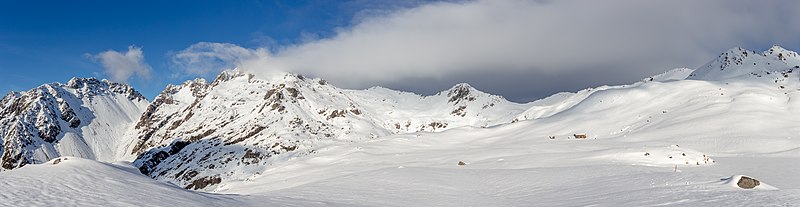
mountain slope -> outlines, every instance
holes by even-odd
[[[509,122],[513,116],[524,110],[527,106],[509,102],[502,98],[478,91],[466,84],[460,84],[446,91],[427,97],[380,88],[365,90],[346,90],[337,88],[320,79],[309,79],[295,74],[285,74],[264,80],[240,71],[225,71],[210,84],[202,80],[189,81],[179,86],[170,86],[153,101],[136,125],[135,138],[127,150],[132,155],[139,155],[134,163],[143,173],[160,180],[171,182],[192,189],[202,189],[226,181],[247,179],[258,174],[274,163],[314,153],[317,148],[339,142],[361,142],[392,134],[424,131],[435,132],[463,126],[490,126]]]
[[[74,78],[66,84],[56,83],[46,84],[25,92],[13,92],[4,97],[0,103],[0,139],[3,143],[1,164],[4,169],[12,169],[33,163],[40,163],[61,156],[73,156],[104,161],[112,161],[117,160],[118,147],[124,143],[123,136],[130,125],[143,110],[148,103],[144,97],[128,85],[109,82],[105,80]]]

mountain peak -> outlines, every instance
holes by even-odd
[[[471,84],[465,83],[457,83],[459,84],[455,84],[452,88],[451,86],[451,90],[453,89],[462,88],[469,89],[473,89],[475,88],[470,85]]]
[[[792,51],[784,48],[778,45],[773,45],[771,48],[763,52],[762,55],[775,59],[789,63],[792,62],[790,63],[800,62],[800,57],[797,52]]]
[[[447,97],[449,97],[448,103],[449,102],[453,102],[458,103],[463,100],[468,101],[470,101],[475,100],[474,93],[477,90],[467,83],[460,83],[455,85],[448,90]]]
[[[762,53],[764,54],[781,53],[796,53],[794,52],[784,48],[779,45],[773,45],[772,47]]]
[[[800,64],[800,58],[798,58],[797,53],[788,50],[776,45],[761,54],[739,47],[730,49],[720,55],[715,59],[697,69],[689,75],[689,79],[710,80],[721,80],[734,78],[747,75],[765,72],[780,71],[788,69]]]
[[[299,74],[286,72],[274,72],[252,73],[238,69],[234,69],[232,70],[226,70],[220,73],[211,85],[218,85],[223,82],[229,81],[240,78],[245,78],[249,81],[256,79],[270,83],[278,84],[281,83],[293,83],[305,81],[308,79],[304,76]],[[323,80],[319,80],[319,83],[325,85],[323,84],[327,82]]]
[[[246,77],[248,80],[253,78],[255,76],[251,74],[243,71],[239,69],[234,69],[232,70],[225,70],[220,73],[215,79],[212,84],[213,85],[217,85],[223,82],[229,81],[233,79],[236,79],[242,77]]]
[[[118,83],[103,79],[102,80],[92,77],[87,78],[73,77],[65,84],[56,83],[50,85],[74,89],[79,96],[92,97],[97,95],[111,93],[124,94],[131,100],[146,100],[146,98],[137,91],[133,89],[130,85],[122,83]]]
[[[85,87],[88,85],[101,85],[106,84],[108,83],[99,80],[95,78],[86,78],[74,77],[69,80],[65,86],[69,88],[76,89]]]

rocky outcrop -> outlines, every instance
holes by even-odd
[[[741,176],[741,177],[737,183],[737,187],[738,186],[743,189],[752,189],[760,185],[760,181],[746,176]]]

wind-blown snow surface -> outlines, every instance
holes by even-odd
[[[460,85],[433,97],[424,97],[378,88],[362,91],[342,90],[328,86],[316,79],[305,79],[292,75],[265,80],[234,72],[225,73],[213,83],[207,84],[200,80],[168,88],[144,114],[132,143],[144,145],[136,167],[123,167],[74,158],[59,164],[46,163],[0,173],[0,185],[7,186],[0,194],[0,199],[13,201],[21,195],[41,195],[21,204],[37,205],[60,204],[57,192],[82,192],[85,196],[68,193],[65,197],[91,203],[122,201],[112,205],[143,204],[139,200],[150,200],[151,204],[163,206],[202,204],[208,205],[353,206],[790,206],[800,205],[800,165],[795,164],[800,158],[800,79],[792,64],[800,60],[791,52],[775,47],[761,54],[750,52],[740,61],[723,64],[724,56],[696,70],[678,69],[629,85],[596,87],[573,93],[561,93],[527,104],[506,103],[470,89],[467,96],[460,95],[466,86]],[[136,185],[115,184],[114,179],[87,180],[85,167],[99,173],[98,177],[116,177],[136,181]],[[736,185],[742,175],[758,179],[762,185],[748,191]],[[149,180],[131,171],[142,170],[142,166],[158,179],[175,185]],[[125,190],[95,189],[79,184],[84,181]],[[182,189],[199,187],[219,194],[201,193]],[[59,180],[50,172],[78,177]],[[266,153],[271,156],[256,161],[254,152]],[[247,138],[258,125],[270,126]],[[765,64],[775,68],[749,67],[752,62]],[[181,179],[191,168],[193,179]],[[41,186],[50,182],[47,189],[20,186]],[[172,195],[192,199],[185,203]],[[586,134],[586,139],[576,139],[575,134]],[[70,161],[76,161],[81,167],[70,167]],[[447,129],[434,127],[449,123]],[[298,128],[276,127],[297,125],[301,121]],[[148,160],[160,161],[146,166]],[[405,129],[404,121],[413,122]],[[267,142],[269,149],[259,149]],[[125,151],[135,150],[135,144]]]

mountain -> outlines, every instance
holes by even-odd
[[[45,162],[53,158],[63,156],[72,156],[105,161],[116,161],[118,156],[118,148],[125,142],[121,139],[129,127],[137,118],[148,104],[147,100],[138,92],[128,85],[90,78],[74,78],[65,84],[57,83],[46,84],[25,92],[11,92],[0,101],[0,139],[3,143],[1,164],[3,169],[8,170],[18,168],[28,164]]]
[[[789,205],[800,202],[800,181],[796,177],[799,167],[791,164],[800,158],[800,117],[800,76],[794,72],[797,54],[776,46],[759,54],[735,47],[699,69],[675,69],[626,85],[594,87],[575,92],[563,92],[530,103],[516,104],[461,84],[428,97],[379,87],[362,90],[348,90],[335,87],[322,80],[293,74],[259,77],[237,70],[222,72],[212,83],[199,79],[168,87],[149,104],[128,86],[92,79],[76,79],[67,84],[48,84],[27,92],[9,94],[2,100],[3,152],[19,152],[21,159],[11,159],[13,169],[30,162],[25,168],[0,172],[0,197],[30,205],[55,205],[65,202],[179,205],[187,203],[215,205],[348,206],[449,206],[458,205],[519,206],[541,205],[546,206],[663,206],[678,205],[731,206]],[[743,178],[758,179],[759,186],[742,187]],[[91,131],[109,130],[108,136],[95,136]],[[85,140],[85,146],[73,147],[77,137]],[[23,143],[34,140],[18,150],[13,143]],[[65,155],[89,158],[65,157],[47,159]],[[182,189],[221,193],[212,194]]]
[[[312,154],[321,147],[341,142],[362,142],[393,134],[421,132],[436,132],[464,126],[487,127],[510,122],[515,115],[523,111],[528,106],[509,102],[502,97],[483,93],[466,84],[458,84],[450,89],[431,96],[424,96],[377,87],[364,90],[344,90],[328,84],[324,80],[307,78],[293,74],[284,74],[264,80],[237,70],[223,72],[211,83],[198,79],[179,85],[168,86],[149,106],[135,126],[135,140],[126,151],[132,155],[138,155],[134,164],[146,175],[192,189],[201,189],[226,181],[244,180],[261,173],[274,163]]]
[[[689,79],[698,80],[710,80],[714,81],[734,78],[744,76],[756,76],[767,75],[777,72],[788,72],[800,68],[800,57],[796,52],[790,51],[776,45],[760,54],[756,52],[741,48],[733,48],[723,53],[713,60],[697,69],[689,75]]]

